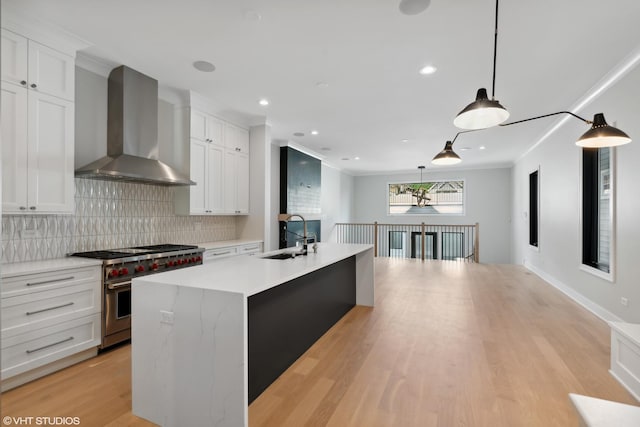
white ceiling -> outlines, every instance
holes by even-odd
[[[486,87],[490,94],[495,0],[432,0],[428,10],[412,17],[399,13],[397,0],[2,0],[28,16],[59,26],[93,44],[85,53],[119,64],[125,64],[160,81],[160,85],[199,92],[253,123],[266,119],[272,126],[272,138],[292,141],[321,154],[332,164],[356,174],[413,170],[421,163],[434,170],[430,160],[458,130],[451,123],[456,114],[474,99],[477,88]],[[640,46],[640,2],[636,0],[503,0],[500,5],[496,97],[510,112],[513,120],[571,108]],[[460,136],[453,147],[464,160],[458,167],[490,167],[511,164],[557,121],[548,119],[508,128],[492,129]],[[217,67],[214,73],[197,72],[191,64],[197,60],[211,61]],[[439,70],[429,77],[417,74],[424,64],[434,64]],[[257,103],[264,96],[272,103],[266,108]],[[577,121],[576,138],[587,129]],[[305,137],[293,137],[294,132],[305,132]],[[313,128],[320,132],[316,137],[309,134]]]

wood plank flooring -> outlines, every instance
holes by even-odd
[[[609,329],[607,325],[520,266],[471,264],[378,258],[376,262],[376,308],[356,307],[328,332],[249,407],[250,427],[284,426],[575,426],[577,419],[567,397],[570,392],[639,405],[609,374]],[[13,416],[80,416],[83,426],[143,426],[152,425],[131,414],[130,349],[125,346],[2,395],[2,414]]]

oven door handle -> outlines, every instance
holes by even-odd
[[[127,282],[123,282],[115,284],[111,284],[107,285],[107,289],[110,290],[114,290],[126,287],[130,287],[131,285],[131,281],[125,281]]]

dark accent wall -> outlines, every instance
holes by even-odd
[[[299,214],[303,216],[318,216],[321,212],[321,164],[320,160],[289,147],[281,147],[280,158],[280,213]],[[296,240],[302,236],[303,224],[295,220],[287,223],[280,221],[280,237],[279,248],[294,247]],[[321,224],[319,220],[307,220],[307,228],[308,232],[315,234],[320,242]]]
[[[248,398],[250,403],[257,397],[330,328],[356,304],[356,269],[355,256],[346,259],[252,296],[248,297]],[[299,262],[298,260],[272,260],[269,262]]]

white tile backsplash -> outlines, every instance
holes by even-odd
[[[75,178],[75,215],[2,215],[2,262],[7,263],[58,258],[73,252],[164,243],[196,243],[236,239],[236,216],[175,216],[173,201],[173,187],[168,187],[120,182]],[[25,230],[35,230],[34,235],[23,234]]]

